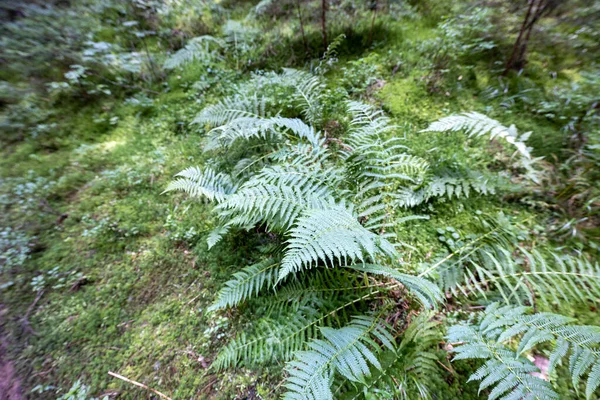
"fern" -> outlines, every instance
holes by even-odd
[[[217,369],[227,368],[240,364],[248,366],[270,362],[291,360],[295,352],[305,349],[308,341],[318,336],[320,325],[338,323],[346,318],[345,307],[356,303],[356,293],[370,293],[372,286],[360,287],[359,277],[344,270],[326,270],[322,269],[296,280],[288,280],[276,291],[271,291],[270,296],[256,301],[261,306],[256,315],[266,315],[254,323],[251,328],[239,330],[237,336],[222,349],[211,367]]]
[[[192,122],[193,124],[213,126],[212,127],[222,126],[234,120],[245,117],[250,117],[261,118],[266,115],[267,99],[262,97],[254,96],[244,97],[246,96],[232,96],[224,99],[218,103],[204,108],[195,118]]]
[[[231,177],[223,173],[218,173],[210,168],[201,169],[197,167],[190,167],[175,175],[178,179],[173,180],[166,188],[165,192],[177,190],[185,192],[191,196],[210,201],[222,202],[229,195],[236,191],[236,186],[232,181]]]
[[[579,300],[584,302],[590,300],[597,302],[600,298],[600,267],[582,257],[563,256],[556,253],[550,253],[549,257],[536,250],[529,252],[520,247],[518,251],[525,259],[515,258],[513,254],[503,248],[498,251],[503,256],[501,262],[493,253],[486,253],[482,263],[473,263],[470,268],[466,268],[464,284],[460,285],[459,289],[465,294],[477,293],[486,296],[485,292],[492,286],[507,304],[517,303],[521,305],[526,298],[530,305],[540,301],[546,304],[558,304],[565,301]]]
[[[335,204],[327,188],[315,183],[305,184],[301,186],[288,186],[265,183],[263,179],[256,179],[246,183],[234,194],[230,196],[215,209],[221,219],[229,226],[239,226],[249,228],[260,222],[265,222],[271,229],[284,230],[290,227],[298,218],[304,212],[311,209],[327,209]]]
[[[472,112],[456,115],[443,118],[433,123],[427,128],[420,132],[445,132],[464,131],[470,136],[480,136],[490,134],[490,139],[501,138],[505,140],[510,144],[516,147],[517,151],[523,156],[527,158],[531,158],[530,152],[525,143],[531,133],[529,132],[519,136],[514,125],[507,127],[504,126],[497,121],[477,112]]]
[[[243,117],[235,119],[224,125],[215,128],[211,130],[204,142],[204,150],[207,151],[219,149],[226,149],[232,146],[236,140],[240,139],[248,141],[254,138],[258,139],[278,141],[282,138],[281,132],[276,129],[276,125],[270,118]]]
[[[356,183],[358,190],[354,200],[358,203],[358,209],[361,217],[370,217],[369,226],[378,229],[386,227],[391,225],[395,199],[395,193],[398,189],[402,190],[409,184],[421,184],[425,178],[430,165],[422,158],[407,154],[408,148],[398,142],[397,137],[383,142],[382,136],[394,128],[383,114],[369,105],[357,102],[348,102],[348,112],[351,116],[349,137],[346,142],[348,147],[341,152],[346,162],[346,172],[350,181]]]
[[[390,122],[390,119],[384,115],[382,111],[375,108],[371,105],[356,101],[347,101],[347,113],[351,116],[350,127],[347,137],[345,141],[350,147],[351,151],[360,146],[370,144],[375,140],[381,137],[395,128]]]
[[[187,43],[185,47],[179,50],[165,60],[163,67],[166,69],[173,69],[181,67],[189,63],[200,60],[201,61],[210,62],[219,57],[211,48],[214,46],[221,48],[225,46],[225,44],[222,40],[208,35],[193,38]]]
[[[281,139],[284,132],[290,132],[298,138],[306,140],[314,146],[320,146],[322,143],[320,136],[314,129],[298,119],[294,119],[278,117],[262,118],[254,116],[243,116],[234,119],[223,125],[213,129],[209,132],[209,136],[206,141],[205,150],[211,150],[230,147],[237,139],[243,139],[248,140],[252,138],[259,138],[266,139],[270,137],[276,140]]]
[[[383,356],[382,368],[364,388],[365,398],[370,398],[367,393],[384,398],[396,398],[404,400],[417,399],[431,399],[433,386],[442,384],[441,373],[438,362],[437,348],[441,340],[441,335],[438,322],[432,320],[433,312],[423,312],[412,320],[402,335],[401,341],[396,347],[394,351]],[[357,394],[351,399],[355,400],[363,396]]]
[[[349,209],[342,205],[333,208],[322,210],[315,209],[304,212],[290,232],[290,237],[279,273],[279,280],[283,279],[289,274],[317,265],[319,261],[334,267],[336,263],[347,265],[355,260],[364,261],[366,255],[373,259],[380,255],[393,258],[398,256],[394,246],[386,240],[372,233],[360,225]]]
[[[348,265],[347,268],[376,275],[380,275],[394,279],[399,282],[415,295],[424,306],[430,308],[435,307],[438,302],[441,302],[442,298],[442,294],[437,285],[423,278],[407,274],[401,273],[394,269],[383,265],[367,264],[356,264],[352,265]]]
[[[319,78],[308,73],[291,69],[284,69],[284,78],[288,85],[295,89],[294,100],[297,105],[308,122],[313,123],[317,122],[321,116],[321,101],[323,97],[323,91],[324,87]]]
[[[291,360],[294,353],[304,348],[309,340],[318,337],[318,326],[314,323],[319,320],[319,315],[309,308],[301,306],[297,309],[274,316],[260,318],[254,325],[252,331],[248,333],[242,330],[238,333],[237,337],[220,350],[215,360],[211,365],[211,369],[218,371],[236,366],[240,364],[247,366],[262,364],[277,360]]]
[[[466,175],[462,175],[456,172],[447,172],[446,174],[434,177],[428,182],[420,188],[408,187],[399,190],[399,192],[395,197],[395,204],[400,207],[411,208],[422,204],[433,198],[440,198],[442,197],[450,199],[464,197],[469,197],[472,192],[484,195],[495,194],[498,183],[483,175],[471,172]]]
[[[255,296],[266,286],[271,286],[277,279],[277,269],[278,263],[275,263],[273,259],[268,259],[259,263],[243,268],[241,271],[234,274],[234,278],[225,283],[225,287],[219,291],[216,301],[209,307],[209,311],[213,311],[235,306],[250,297]]]
[[[527,230],[503,215],[490,219],[476,217],[482,232],[468,237],[465,244],[445,242],[451,252],[415,269],[414,256],[422,252],[395,239],[398,224],[429,218],[405,210],[435,199],[456,203],[475,194],[490,195],[507,185],[503,177],[469,170],[467,165],[447,171],[414,155],[396,133],[397,129],[381,111],[365,103],[347,102],[348,134],[340,139],[326,137],[314,127],[323,125],[324,86],[320,78],[301,71],[285,70],[281,73],[257,73],[233,95],[199,112],[194,122],[207,130],[204,150],[216,150],[217,164],[225,166],[232,175],[194,168],[182,172],[167,190],[180,190],[213,202],[217,226],[208,236],[209,246],[214,246],[229,230],[241,228],[261,232],[260,241],[269,246],[270,259],[237,270],[218,294],[210,310],[217,312],[244,304],[256,310],[254,318],[219,353],[211,368],[218,369],[287,361],[286,398],[327,399],[361,387],[365,397],[387,395],[392,398],[433,398],[433,375],[439,376],[437,323],[425,309],[443,307],[444,297],[458,297],[468,305],[470,295],[506,303],[550,306],[563,301],[597,301],[600,297],[600,268],[584,256],[573,256],[551,251],[529,250]],[[486,326],[459,325],[448,332],[456,346],[456,359],[481,358],[486,363],[472,376],[493,399],[558,398],[549,383],[531,374],[538,369],[523,356],[538,344],[556,345],[551,360],[555,364],[568,356],[575,387],[587,378],[586,396],[594,396],[600,376],[597,364],[598,342],[594,328],[573,326],[568,319],[544,314],[536,317],[504,309]],[[425,131],[466,131],[471,137],[489,134],[492,139],[503,138],[516,147],[525,163],[533,163],[525,143],[526,137],[478,113],[446,118],[432,125]],[[226,29],[236,62],[245,51],[244,26],[231,26]],[[414,319],[399,341],[392,337],[382,320],[384,316],[400,325]],[[350,317],[374,309],[379,309],[378,317]],[[508,345],[521,341],[516,351]],[[408,249],[400,255],[398,248]]]
[[[207,243],[209,250],[213,247],[221,240],[224,235],[228,233],[230,229],[230,225],[219,225],[210,232],[207,237]]]
[[[315,339],[308,344],[310,350],[297,352],[295,359],[287,364],[286,370],[289,374],[285,386],[288,390],[284,396],[285,399],[310,399],[321,400],[334,399],[330,386],[334,374],[338,373],[350,381],[363,383],[371,375],[369,364],[381,370],[381,366],[376,356],[381,350],[381,346],[374,341],[371,336],[379,340],[383,346],[391,350],[394,348],[393,343],[394,339],[379,319],[372,317],[360,316],[354,318],[349,325],[340,329],[321,328],[322,339]]]
[[[485,360],[485,364],[469,377],[469,381],[482,380],[479,387],[480,391],[493,387],[489,394],[488,399],[492,400],[499,399],[507,400],[512,399],[522,399],[551,400],[559,398],[550,383],[532,374],[539,372],[538,368],[526,358],[518,356],[515,352],[489,338],[480,328],[467,325],[456,325],[449,328],[448,340],[453,343],[460,343],[461,345],[454,348],[455,356],[452,361],[475,358]]]
[[[493,342],[498,348],[502,348],[502,343],[513,340],[520,336],[520,342],[515,353],[515,358],[543,343],[556,343],[550,355],[550,364],[548,373],[550,374],[557,364],[570,353],[569,362],[573,386],[577,389],[581,377],[589,371],[589,375],[586,387],[586,398],[590,399],[600,384],[600,327],[572,325],[573,319],[550,313],[540,313],[528,315],[530,309],[526,307],[502,306],[495,302],[485,310],[478,327],[452,327],[449,336],[454,341],[461,339],[469,344],[459,346],[454,350],[465,358],[473,358],[472,345],[472,337],[464,336],[469,329],[477,332],[481,337]],[[498,371],[493,369],[494,364],[481,369],[476,373],[475,380],[488,375],[484,382],[491,384],[498,381]],[[535,390],[534,394],[542,398],[543,392]]]

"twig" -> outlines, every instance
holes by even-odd
[[[438,360],[435,361],[439,364],[447,371],[452,375],[455,375],[453,371],[441,362]]]
[[[44,290],[40,290],[37,295],[35,299],[31,305],[28,308],[24,317],[24,319],[28,319],[28,318],[35,307],[43,295],[44,294]]]
[[[159,396],[168,400],[172,400],[171,398],[164,394],[143,384],[127,378],[118,374],[108,371],[108,374],[124,381],[140,387],[150,391],[158,395]]]
[[[44,294],[44,290],[39,290],[41,291],[38,291],[37,295],[33,302],[28,308],[25,314],[21,319],[21,323],[24,331],[30,333],[37,336],[37,332],[32,328],[28,318],[29,318],[35,307],[43,295]]]
[[[196,300],[202,295],[200,294],[196,296],[192,299],[185,304],[188,305],[189,305]]]

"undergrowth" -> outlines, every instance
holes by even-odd
[[[534,34],[526,68],[518,73],[501,74],[522,11],[465,1],[446,8],[430,1],[357,4],[329,1],[328,42],[323,43],[320,2],[129,2],[89,0],[70,4],[10,4],[3,15],[1,88],[0,265],[1,329],[27,398],[145,398],[147,391],[108,375],[112,371],[177,399],[218,398],[466,399],[484,397],[595,398],[599,380],[597,303],[600,293],[598,265],[598,83],[596,14],[585,4],[547,18]]]

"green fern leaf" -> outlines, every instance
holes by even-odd
[[[528,315],[530,309],[526,307],[505,306],[501,307],[498,303],[494,303],[485,310],[478,327],[455,326],[451,328],[449,336],[454,342],[462,336],[470,344],[461,346],[455,350],[459,354],[455,359],[476,357],[470,352],[473,341],[479,341],[477,347],[488,346],[504,351],[513,352],[504,348],[502,343],[519,339],[519,345],[514,357],[518,357],[521,353],[529,351],[539,344],[557,342],[550,356],[549,374],[561,359],[566,357],[570,350],[569,367],[574,387],[577,389],[580,379],[589,371],[586,393],[587,398],[591,397],[600,384],[600,377],[597,372],[597,367],[600,363],[600,327],[572,325],[573,319],[550,313],[539,313]],[[490,367],[473,377],[478,379],[489,374],[487,382],[496,381],[494,377],[499,377],[496,371]],[[463,353],[468,355],[460,357]],[[532,392],[537,395],[537,391]]]
[[[211,365],[211,369],[218,371],[240,365],[251,366],[281,360],[290,360],[297,351],[305,348],[307,342],[317,337],[319,331],[316,323],[320,320],[319,315],[309,308],[301,306],[296,309],[277,315],[257,319],[249,332],[242,330],[238,333],[237,337],[220,350],[215,360]]]
[[[366,255],[372,259],[380,255],[395,258],[397,253],[393,245],[386,240],[372,233],[360,225],[349,209],[342,205],[323,210],[316,209],[305,211],[291,230],[285,255],[282,261],[278,279],[283,279],[289,274],[317,265],[319,261],[334,267],[336,262],[346,266],[355,260],[364,261]]]
[[[295,359],[287,364],[286,369],[289,375],[285,385],[288,390],[284,395],[284,399],[308,399],[321,400],[334,399],[330,387],[332,378],[336,372],[353,382],[364,382],[371,374],[369,364],[379,369],[381,366],[376,356],[381,350],[381,346],[369,337],[374,336],[388,349],[393,350],[393,338],[389,333],[387,329],[377,318],[363,316],[355,317],[349,325],[340,329],[320,328],[324,339],[315,339],[308,344],[310,350],[297,352]]]
[[[455,115],[443,118],[433,123],[427,128],[420,132],[436,132],[465,131],[470,136],[480,136],[490,134],[490,139],[501,138],[505,140],[510,144],[516,147],[517,151],[527,158],[531,157],[525,142],[529,136],[529,133],[524,134],[519,137],[516,129],[513,124],[509,127],[505,127],[497,121],[477,112],[472,112],[459,115]]]
[[[266,115],[267,98],[255,96],[236,96],[228,97],[216,104],[204,108],[195,118],[191,123],[201,125],[208,125],[213,127],[222,126],[231,121],[241,118],[247,117],[262,118]]]
[[[438,303],[442,301],[442,293],[437,285],[423,278],[399,272],[393,268],[382,265],[370,264],[354,264],[345,266],[351,269],[376,275],[380,275],[392,278],[404,285],[409,291],[415,295],[424,306],[430,308],[435,307]]]
[[[191,196],[210,201],[222,202],[227,196],[235,192],[236,186],[232,181],[231,177],[223,173],[218,173],[210,168],[201,169],[197,167],[190,167],[175,175],[178,179],[173,180],[167,187],[164,192],[176,190],[185,192]]]
[[[234,274],[234,278],[225,283],[225,287],[219,291],[216,301],[209,307],[209,311],[213,311],[230,307],[234,307],[251,296],[255,296],[266,286],[271,286],[277,279],[277,269],[278,263],[275,263],[273,259],[268,259],[259,263],[243,268],[241,271]]]
[[[163,66],[166,69],[174,69],[195,61],[205,61],[209,62],[221,57],[213,50],[214,47],[221,48],[225,46],[225,44],[222,40],[209,35],[203,35],[205,36],[196,37],[189,40],[186,46],[167,58]]]

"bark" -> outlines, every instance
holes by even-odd
[[[524,19],[522,24],[517,38],[513,46],[512,53],[506,65],[505,69],[504,74],[513,69],[521,69],[517,68],[522,62],[522,60],[518,60],[521,53],[522,41],[523,37],[528,26],[533,27],[529,23],[536,1],[537,0],[529,0],[529,5]]]
[[[300,24],[301,33],[305,50],[305,51],[308,55],[309,51],[305,34],[304,27],[300,4],[300,0],[296,0],[296,4],[298,16]]]
[[[543,16],[550,12],[558,6],[559,2],[552,0],[529,0],[529,4],[527,12],[520,29],[519,34],[515,42],[511,56],[507,62],[504,74],[506,74],[511,70],[520,70],[525,66],[527,50],[530,38],[535,25]]]
[[[374,3],[374,5],[372,11],[372,17],[370,29],[369,33],[369,37],[368,41],[369,45],[371,45],[373,36],[374,25],[376,17],[377,8],[378,4],[377,5],[377,0],[375,0]]]
[[[323,44],[326,52],[328,46],[327,31],[327,23],[326,19],[327,5],[327,0],[322,0],[322,7],[321,24],[323,40]]]

